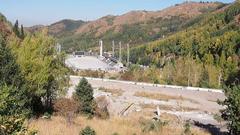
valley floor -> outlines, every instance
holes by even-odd
[[[97,80],[87,79],[94,89],[94,98],[105,96],[108,102],[108,109],[110,113],[110,119],[106,120],[96,119],[87,119],[77,115],[70,124],[67,119],[61,116],[53,116],[51,120],[38,119],[30,121],[30,127],[39,131],[39,135],[78,135],[79,133],[84,127],[89,126],[93,128],[98,135],[111,135],[116,132],[120,135],[130,135],[134,134],[139,135],[150,134],[155,135],[159,134],[164,135],[179,135],[183,133],[185,128],[184,125],[188,119],[192,123],[191,132],[197,135],[220,134],[220,130],[218,128],[224,129],[226,128],[213,117],[217,114],[219,114],[219,110],[223,107],[217,104],[217,100],[223,100],[225,97],[223,93],[219,92],[195,91],[171,88],[161,88],[153,86],[143,86],[132,84],[126,84],[115,82],[110,82],[102,80]],[[147,133],[142,132],[143,128],[144,128],[141,121],[146,120],[152,120],[156,115],[155,113],[158,107],[160,114],[160,119],[169,123],[157,132],[152,131]],[[67,94],[67,98],[71,98],[75,88],[81,78],[71,76],[71,86]]]
[[[153,86],[142,86],[133,84],[129,84],[118,82],[112,82],[101,80],[88,79],[89,83],[93,86],[94,90],[94,96],[97,97],[102,96],[106,96],[108,100],[109,104],[108,108],[112,116],[117,116],[122,115],[125,117],[129,117],[133,113],[144,116],[144,117],[148,116],[153,118],[155,116],[154,112],[159,108],[161,114],[165,113],[176,117],[182,121],[191,120],[206,125],[212,125],[224,129],[226,129],[213,117],[219,114],[219,110],[223,108],[222,106],[218,105],[217,100],[222,100],[225,98],[224,93],[219,92],[197,91],[188,90],[184,89],[166,88],[161,88]],[[68,97],[71,97],[75,87],[79,81],[79,77],[75,77],[71,76],[71,86],[68,92]],[[127,111],[123,113],[123,112],[129,105],[133,104]]]

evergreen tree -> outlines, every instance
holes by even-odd
[[[227,98],[222,103],[222,105],[227,106],[225,107],[227,108],[222,111],[222,115],[223,119],[227,121],[228,122],[228,126],[229,132],[231,135],[239,135],[240,133],[240,84],[229,87],[225,88],[225,94]]]
[[[232,135],[236,135],[240,134],[240,70],[236,73],[231,75],[225,83],[226,83],[225,92],[226,99],[222,102],[219,103],[227,107],[221,111],[222,113],[222,118],[227,121],[229,132]]]
[[[21,74],[20,68],[16,63],[15,59],[12,55],[10,51],[7,47],[3,38],[0,37],[0,134],[14,134],[19,133],[23,127],[22,127],[24,120],[28,113],[28,99],[26,89],[24,84],[24,80]]]
[[[20,37],[19,26],[18,20],[17,19],[13,27],[13,32],[17,35],[15,36]]]
[[[202,75],[200,82],[200,87],[207,88],[209,87],[209,75],[207,69],[204,69]]]
[[[23,76],[22,76],[19,65],[17,64],[15,59],[8,48],[7,47],[4,39],[0,37],[0,85],[11,85],[17,88],[21,88],[24,82]]]
[[[78,85],[77,84],[76,91],[77,99],[78,99],[81,105],[80,110],[82,112],[86,114],[91,114],[89,115],[93,114],[94,111],[93,108],[94,99],[93,94],[93,90],[91,86],[85,78],[82,78]]]
[[[21,25],[20,38],[23,39],[24,39],[25,35],[23,25]]]

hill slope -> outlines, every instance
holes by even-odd
[[[78,29],[76,33],[80,33],[89,32],[93,29],[98,28],[96,35],[97,36],[101,34],[102,33],[104,33],[112,28],[123,25],[129,25],[139,23],[143,23],[147,22],[151,20],[164,19],[169,19],[172,17],[177,16],[181,18],[191,18],[201,14],[208,11],[214,10],[218,5],[218,3],[200,3],[193,2],[189,3],[185,3],[173,6],[160,11],[153,12],[149,11],[132,11],[128,13],[124,14],[120,16],[107,16],[99,19],[95,21],[89,23]],[[120,32],[120,29],[114,29],[115,32]]]
[[[0,32],[1,36],[7,36],[11,34],[12,34],[12,29],[10,23],[9,23],[4,15],[0,13]]]
[[[107,16],[91,22],[85,24],[78,28],[73,35],[68,37],[60,38],[60,42],[64,45],[65,50],[86,49],[94,47],[98,45],[98,40],[103,38],[105,49],[111,49],[111,41],[114,40],[121,41],[124,43],[130,42],[131,46],[137,45],[143,43],[155,40],[171,34],[184,28],[188,21],[203,14],[208,12],[213,11],[223,4],[219,3],[200,3],[192,2],[190,3],[185,3],[173,6],[169,8],[159,11],[152,12],[148,11],[134,11],[124,14],[120,16]]]
[[[163,39],[157,40],[131,49],[131,55],[130,59],[132,63],[136,63],[144,65],[152,65],[161,69],[161,77],[154,75],[159,79],[157,82],[180,85],[189,85],[194,86],[218,88],[222,86],[223,82],[225,81],[240,69],[240,27],[239,23],[240,9],[240,2],[236,2],[223,10],[221,9],[203,17],[194,25],[186,29]],[[151,72],[156,73],[155,67]],[[124,59],[126,60],[126,55]]]
[[[104,42],[105,49],[110,49],[112,39],[113,40],[121,41],[124,43],[131,42],[131,46],[151,41],[158,39],[176,32],[188,26],[193,24],[187,23],[192,19],[215,10],[224,4],[218,3],[204,3],[190,2],[176,5],[159,11],[132,11],[128,13],[118,16],[106,16],[94,21],[87,22],[67,20],[64,20],[48,26],[49,30],[49,34],[56,36],[59,40],[65,50],[70,51],[78,49],[87,49],[95,47],[98,45],[98,40],[103,38]]]
[[[85,22],[81,20],[76,20],[64,19],[66,20],[62,20],[48,26],[40,25],[36,25],[31,27],[27,27],[26,30],[32,33],[39,31],[40,31],[45,28],[47,28],[50,35],[57,37],[63,37],[67,35],[71,35],[75,33],[76,29],[77,29],[81,26],[85,24]]]
[[[75,29],[76,29],[85,24],[85,22],[80,20],[74,21],[76,20],[72,20],[67,19],[60,21],[53,24],[48,27],[49,29],[49,34],[58,37],[66,36],[66,35],[74,33]]]

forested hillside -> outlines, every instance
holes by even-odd
[[[78,28],[74,35],[60,38],[60,43],[62,43],[65,50],[70,51],[77,49],[86,49],[93,48],[98,46],[98,40],[101,39],[104,41],[104,46],[106,50],[110,50],[112,41],[113,39],[117,42],[121,41],[123,43],[129,43],[133,46],[151,41],[170,35],[175,32],[183,29],[188,25],[193,25],[187,22],[198,16],[212,11],[224,5],[220,3],[201,3],[191,2],[177,5],[171,7],[163,10],[154,12],[146,11],[134,11],[124,14],[120,16],[107,16],[99,19],[95,21],[90,22]]]
[[[53,24],[47,27],[49,30],[49,34],[55,36],[62,45],[63,49],[70,52],[76,50],[85,49],[83,50],[94,49],[98,44],[98,40],[100,39],[104,40],[104,49],[109,50],[111,47],[112,40],[116,40],[116,43],[120,41],[123,43],[129,43],[134,46],[151,41],[156,40],[165,36],[165,37],[183,29],[192,25],[203,15],[220,8],[225,5],[221,3],[197,2],[189,2],[175,5],[165,9],[158,11],[132,11],[122,15],[116,16],[109,15],[96,20],[87,22],[68,20],[64,20]],[[34,27],[28,29],[37,29],[42,27]]]
[[[86,23],[87,22],[85,22],[81,20],[76,20],[64,19],[66,20],[62,20],[52,24],[48,26],[40,25],[36,25],[31,27],[27,27],[26,30],[32,33],[38,32],[43,30],[44,29],[48,29],[48,34],[58,38],[61,38],[67,36],[73,35],[77,28],[78,28]]]
[[[202,17],[192,26],[185,29],[169,37],[145,44],[131,49],[130,53],[131,53],[130,61],[133,63],[150,66],[150,69],[145,70],[145,74],[140,76],[136,74],[140,69],[136,67],[132,67],[125,78],[136,80],[146,79],[147,78],[153,82],[180,85],[184,85],[217,88],[221,88],[225,81],[239,70],[240,54],[240,26],[239,22],[240,6],[240,2],[238,1],[223,10],[222,9]]]

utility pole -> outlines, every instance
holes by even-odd
[[[114,58],[115,52],[115,43],[113,39],[112,44],[112,55]]]
[[[122,60],[121,45],[121,40],[119,43],[119,62],[123,61]]]
[[[129,66],[129,61],[130,55],[129,44],[127,44],[127,66]]]

